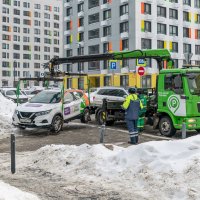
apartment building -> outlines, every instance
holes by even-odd
[[[63,45],[62,41],[63,37],[63,4],[62,0],[1,0],[0,7],[1,12],[0,17],[1,24],[0,35],[1,44],[0,53],[1,66],[0,71],[0,86],[13,86],[14,81],[17,82],[20,77],[39,77],[43,75],[43,64],[49,61],[53,56],[63,56]]]
[[[193,53],[192,64],[200,64],[200,0],[65,0],[64,7],[64,55],[69,56],[104,53],[106,52],[132,50],[139,49],[149,49],[166,48],[170,51],[176,67],[180,67],[185,62],[184,53]],[[89,74],[91,86],[96,87],[106,85],[148,87],[155,87],[156,74],[158,73],[157,64],[154,60],[146,59],[146,72],[144,76],[140,77],[137,73],[136,60],[124,60],[117,63],[117,68],[114,72],[109,69],[109,62],[105,61],[100,62],[80,63],[72,65],[68,64],[65,70],[74,72],[81,71]],[[68,79],[68,87],[74,87],[85,88],[87,84],[83,78]]]

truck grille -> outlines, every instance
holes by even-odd
[[[20,112],[20,115],[24,118],[28,118],[34,113],[30,112]]]
[[[198,103],[197,104],[198,111],[200,114],[200,102]]]

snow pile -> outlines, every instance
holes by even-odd
[[[157,199],[154,197],[159,196],[159,199],[187,199],[191,197],[195,199],[200,199],[200,191],[199,193],[200,184],[199,180],[200,176],[200,136],[196,136],[194,137],[179,141],[164,141],[150,142],[127,148],[123,148],[110,145],[109,148],[102,145],[95,145],[91,146],[86,144],[79,146],[55,145],[46,146],[20,159],[19,164],[22,169],[27,167],[35,170],[39,170],[62,176],[62,178],[77,181],[81,180],[86,183],[91,181],[96,185],[101,184],[114,190],[126,194],[132,195],[134,193],[144,198],[151,199]]]
[[[5,136],[9,134],[13,131],[15,130],[13,130],[12,121],[12,116],[16,107],[16,104],[10,100],[6,98],[0,93],[0,128],[1,126],[0,133],[0,137]]]
[[[0,182],[0,200],[40,200],[37,197],[37,196],[27,193],[28,192],[23,192],[20,190],[5,183],[1,181]]]

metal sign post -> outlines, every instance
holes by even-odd
[[[102,115],[103,123],[100,130],[100,143],[104,143],[104,139],[106,128],[106,122],[107,108],[107,101],[104,97],[103,101],[102,110],[103,110]]]
[[[16,170],[15,159],[15,134],[13,133],[11,133],[11,170],[12,174],[14,174]]]
[[[114,86],[114,72],[117,68],[117,61],[115,60],[110,60],[110,70],[112,70],[112,86]]]

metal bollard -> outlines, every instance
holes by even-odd
[[[105,127],[105,123],[104,125],[103,123],[100,129],[100,143],[104,143]]]
[[[186,123],[184,121],[182,124],[182,139],[185,139],[186,137]]]
[[[11,170],[12,174],[14,174],[16,170],[15,165],[15,134],[12,133],[11,136]]]

